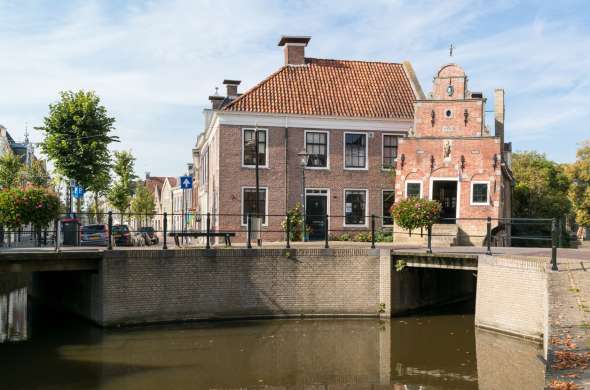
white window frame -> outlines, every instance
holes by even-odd
[[[470,187],[470,205],[473,206],[489,206],[490,204],[490,181],[472,181]],[[487,188],[487,198],[485,203],[483,202],[474,202],[473,199],[473,195],[474,193],[473,188],[475,184],[486,184]]]
[[[330,216],[330,197],[331,199],[330,193],[330,189],[328,188],[310,187],[306,187],[305,190],[305,209],[307,213],[307,196],[325,196],[326,198],[326,213],[328,214],[328,218],[332,218]],[[323,191],[327,191],[324,193],[310,193],[308,194],[307,190],[312,191],[316,190]]]
[[[361,188],[345,188],[343,191],[343,227],[368,227],[369,223],[370,214],[369,207],[369,190]],[[346,224],[346,191],[365,191],[365,224]]]
[[[247,227],[247,223],[243,223],[244,207],[244,189],[256,189],[256,186],[241,186],[240,209],[240,226]],[[261,225],[267,228],[269,221],[270,217],[268,215],[269,195],[269,191],[267,186],[259,186],[259,190],[263,190],[266,192],[265,201],[265,207],[264,214],[266,215],[265,222]]]
[[[265,157],[265,165],[259,165],[259,168],[263,168],[265,169],[269,168],[269,133],[268,129],[264,128],[242,128],[241,133],[241,147],[240,145],[241,153],[241,168],[255,169],[257,167],[254,165],[246,165],[244,161],[245,159],[244,141],[244,137],[245,131],[264,131],[266,134],[266,141],[265,146],[266,144]]]
[[[394,158],[394,165],[392,168],[388,168],[384,166],[384,137],[387,136],[393,136],[398,138],[398,150],[399,148],[399,139],[402,137],[398,134],[392,133],[382,133],[381,146],[381,169],[385,171],[390,171],[395,168],[395,164],[397,160],[397,155],[395,160]]]
[[[307,141],[306,143],[308,133],[322,133],[326,134],[326,167],[312,167],[306,166],[305,169],[314,170],[330,170],[330,131],[324,130],[314,130],[308,129],[310,130],[304,130],[303,146],[303,150],[307,151]]]
[[[361,170],[368,170],[369,162],[369,149],[368,151],[369,143],[369,132],[344,132],[343,139],[343,169],[346,170],[358,171]],[[364,135],[366,140],[365,145],[365,167],[346,167],[346,135],[349,134]]]
[[[408,193],[407,195],[408,189],[408,184],[420,184],[420,193],[419,198],[422,199],[423,199],[423,181],[421,180],[406,180],[404,186],[404,198],[407,199],[408,199]]]
[[[385,217],[385,216],[383,213],[384,209],[383,211],[384,192],[393,192],[394,198],[395,200],[395,196],[396,194],[395,189],[382,189],[381,192],[381,197],[382,221],[382,226],[393,226],[393,224],[386,224],[383,222]],[[388,217],[390,217],[392,218],[389,214]]]

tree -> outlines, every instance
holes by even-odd
[[[147,219],[150,218],[155,214],[155,202],[153,194],[148,190],[146,186],[139,182],[136,187],[135,193],[131,202],[131,211],[135,214],[139,214],[139,221],[143,215],[146,219],[144,223],[148,224],[147,223]]]
[[[568,195],[573,207],[576,222],[582,226],[590,227],[590,140],[582,143],[576,154],[576,162],[567,167],[566,171],[572,182]]]
[[[0,189],[7,189],[16,187],[21,185],[21,176],[23,165],[19,157],[10,151],[1,157],[0,158]]]
[[[22,172],[22,177],[25,182],[37,187],[47,187],[50,182],[50,178],[43,162],[39,160],[33,160],[28,167],[23,167]]]
[[[133,181],[136,177],[134,173],[134,165],[135,159],[129,151],[118,151],[114,153],[115,157],[115,161],[113,165],[113,170],[118,177],[116,182],[112,185],[107,194],[107,198],[109,202],[114,208],[118,210],[121,215],[121,222],[123,222],[123,216],[129,210],[132,194],[133,196]]]
[[[106,108],[100,104],[100,99],[93,91],[81,91],[75,92],[69,91],[61,92],[59,103],[49,104],[49,115],[44,118],[44,126],[36,128],[45,133],[45,138],[41,146],[42,151],[46,154],[53,163],[56,170],[68,178],[76,180],[77,184],[85,188],[90,188],[98,176],[109,172],[111,157],[108,147],[110,143],[118,141],[118,137],[110,135],[114,128],[115,119],[108,116]]]
[[[409,230],[410,232],[415,229],[428,227],[435,223],[438,219],[441,211],[441,204],[435,200],[428,200],[415,197],[409,197],[393,205],[391,212],[396,224],[405,229]]]
[[[111,182],[111,178],[109,172],[105,172],[98,175],[88,189],[93,193],[93,203],[90,207],[91,213],[95,215],[97,223],[102,223],[104,210],[101,209],[100,204],[100,199],[107,195]]]

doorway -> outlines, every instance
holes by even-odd
[[[454,224],[456,223],[457,211],[457,190],[458,182],[449,180],[433,180],[432,187],[432,199],[439,201],[442,207],[440,216],[441,218],[441,223]]]
[[[306,224],[310,229],[308,236],[309,241],[318,240],[324,240],[326,236],[325,216],[327,213],[327,190],[314,190],[306,189]]]

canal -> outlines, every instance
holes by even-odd
[[[29,301],[25,289],[12,286],[0,294],[0,380],[2,389],[244,389],[283,388],[310,389],[362,388],[368,389],[543,389],[544,365],[538,357],[542,352],[537,345],[474,328],[473,302],[450,306],[433,312],[395,318],[389,321],[374,319],[306,319],[199,322],[113,329],[102,329],[76,317],[53,311]]]

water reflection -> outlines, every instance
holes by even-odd
[[[0,343],[10,341],[19,341],[26,340],[28,336],[27,327],[27,288],[21,288],[19,289],[13,290],[5,294],[0,294]]]
[[[340,389],[345,388],[415,390],[446,389],[541,389],[544,376],[542,364],[536,357],[540,352],[536,345],[495,334],[473,330],[473,314],[443,314],[397,318],[390,321],[363,319],[271,320],[203,323],[103,330],[75,318],[33,306],[31,326],[34,337],[26,342],[0,344],[0,376],[4,388],[21,388],[182,389],[186,388],[205,389]],[[13,295],[14,307],[26,314],[26,304],[21,289]],[[1,307],[8,313],[11,300],[7,297],[7,303]],[[18,328],[26,338],[26,325]],[[13,315],[12,323],[24,324]]]

